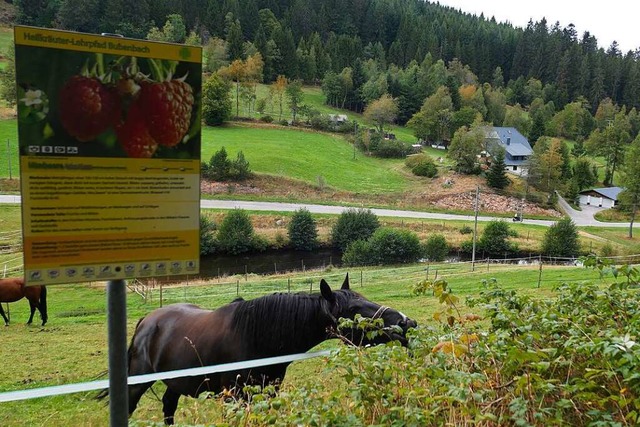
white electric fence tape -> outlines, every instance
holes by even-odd
[[[210,366],[185,369],[149,374],[128,377],[128,384],[131,385],[189,376],[194,376],[252,368],[302,360],[318,357],[331,355],[331,350],[266,358],[247,361],[228,363]],[[6,402],[31,399],[35,398],[62,395],[66,394],[96,390],[101,390],[109,387],[109,380],[100,380],[98,381],[86,382],[24,390],[0,393],[0,402]]]

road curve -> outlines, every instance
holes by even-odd
[[[339,214],[349,207],[299,203],[263,202],[253,201],[217,200],[202,199],[201,204],[202,209],[232,209],[237,208],[246,210],[280,212],[292,212],[305,207],[310,213],[324,214]],[[473,221],[474,217],[470,215],[463,215],[402,210],[369,208],[372,212],[381,217],[391,217],[444,220]],[[564,200],[559,198],[561,206],[572,219],[577,226],[619,227],[617,228],[629,227],[629,223],[607,223],[596,221],[593,217],[593,211],[588,210],[578,211],[573,210]],[[21,198],[17,195],[0,195],[0,203],[11,204],[21,204]],[[556,221],[528,219],[524,218],[523,223],[544,226],[551,226]],[[486,216],[478,216],[478,221],[504,220],[506,218]],[[640,226],[637,222],[633,228]]]

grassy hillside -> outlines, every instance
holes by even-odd
[[[346,115],[351,122],[356,122],[360,125],[372,127],[375,125],[364,120],[363,115],[349,110],[336,108],[326,105],[325,101],[325,97],[320,87],[316,86],[307,86],[303,88],[304,95],[302,103],[311,106],[317,110],[324,114],[341,114]],[[267,101],[264,115],[268,115],[277,121],[281,119],[286,120],[291,119],[291,114],[287,105],[287,101],[286,96],[283,97],[282,110],[282,115],[280,112],[280,105],[279,101],[269,94],[269,86],[264,84],[259,84],[256,88],[256,99],[264,98]],[[389,130],[396,134],[397,138],[406,142],[415,142],[417,139],[410,129],[400,126],[389,126]],[[259,113],[254,111],[250,111],[241,101],[238,108],[239,116],[244,117],[249,117],[257,119],[261,117]],[[236,116],[236,111],[235,90],[232,91],[233,105],[233,115]]]
[[[254,127],[241,124],[233,124],[214,128],[204,127],[202,134],[202,159],[208,161],[215,152],[224,146],[231,158],[235,158],[238,151],[242,150],[253,172],[287,177],[318,185],[319,180],[336,189],[356,192],[375,193],[395,192],[407,189],[415,179],[404,172],[402,160],[386,160],[373,158],[357,153],[355,160],[352,146],[345,141],[344,137],[277,126],[265,127]],[[9,177],[9,165],[14,179],[18,174],[18,157],[16,119],[0,121],[0,177]]]
[[[358,152],[354,155],[354,150],[342,137],[321,133],[278,127],[265,128],[242,125],[234,125],[215,128],[207,128],[203,130],[202,159],[208,161],[214,153],[224,146],[230,158],[235,159],[238,151],[242,151],[249,163],[252,170],[256,172],[288,177],[314,184],[321,182],[328,186],[342,190],[369,193],[382,193],[404,191],[416,179],[408,175],[403,168],[403,160],[385,160],[365,156]]]

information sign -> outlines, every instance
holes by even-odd
[[[200,166],[202,49],[196,47],[21,26],[15,26],[15,45],[25,281],[29,284],[47,284],[188,274],[199,272]]]

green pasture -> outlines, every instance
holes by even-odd
[[[230,159],[235,159],[238,152],[242,151],[253,172],[288,177],[316,185],[321,179],[326,185],[335,189],[366,193],[383,193],[403,191],[409,188],[411,183],[420,181],[405,170],[403,159],[380,159],[366,156],[359,152],[354,153],[354,148],[340,136],[301,130],[276,127],[256,127],[241,125],[227,125],[229,126],[204,128],[202,134],[202,161],[209,161],[215,152],[224,146]]]
[[[31,326],[24,326],[29,310],[25,300],[10,305],[12,324],[1,330],[3,374],[0,378],[0,392],[74,383],[106,378],[107,360],[106,295],[104,283],[49,286],[48,291],[49,324],[42,328],[37,321]],[[353,288],[372,300],[395,308],[416,319],[423,328],[435,324],[432,315],[440,305],[434,296],[411,297],[410,287],[425,278],[446,278],[456,295],[463,297],[477,294],[483,280],[494,278],[507,289],[518,290],[539,298],[552,296],[554,285],[568,281],[601,281],[596,271],[574,267],[544,267],[540,276],[539,266],[478,266],[473,273],[469,264],[456,265],[432,264],[428,270],[424,264],[392,268],[348,270]],[[238,276],[202,283],[191,282],[163,287],[162,304],[178,302],[195,303],[204,307],[214,308],[230,301],[238,295],[248,299],[276,291],[287,292],[290,279],[292,292],[318,290],[319,278],[325,278],[334,288],[339,286],[347,270],[331,269],[287,276]],[[108,424],[108,406],[94,400],[95,392],[80,393],[0,404],[4,426],[42,425],[53,426],[103,426]],[[211,425],[216,423],[221,406],[217,399],[198,399],[182,398],[176,416],[178,425]],[[318,387],[326,393],[343,385],[323,370],[323,359],[312,359],[291,365],[283,387],[295,387],[309,378],[317,378]],[[127,299],[128,331],[132,335],[137,320],[160,305],[160,287],[156,286],[148,290],[146,302],[139,294],[128,292]],[[131,421],[132,425],[154,425],[161,422],[161,404],[150,390],[143,398]],[[336,341],[328,341],[319,348],[331,348],[341,345]],[[163,386],[159,384],[153,388],[158,396],[163,392]],[[459,308],[464,312],[469,312],[462,302]]]
[[[10,174],[9,172],[11,169],[11,175],[14,179],[19,177],[19,157],[17,133],[17,119],[11,119],[9,120],[0,120],[0,178],[9,178]]]

